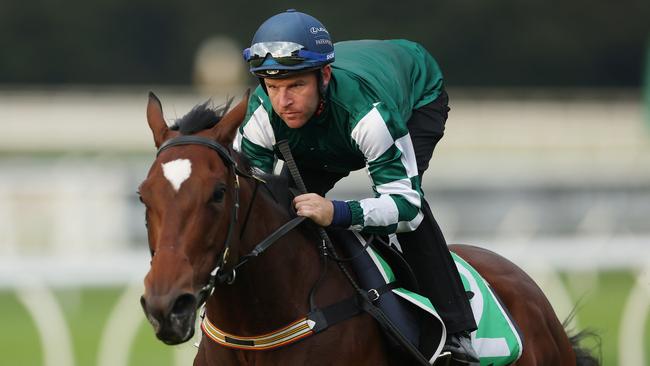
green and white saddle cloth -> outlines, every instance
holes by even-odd
[[[512,364],[521,356],[522,348],[522,339],[513,321],[502,305],[489,285],[474,268],[456,254],[451,253],[456,264],[466,291],[471,291],[474,295],[470,301],[471,306],[478,329],[471,334],[471,341],[480,358],[481,366],[495,366]],[[430,326],[440,330],[440,342],[434,349],[433,355],[429,356],[431,364],[439,356],[446,339],[445,325],[429,300],[425,297],[402,288],[395,288],[392,292],[428,314],[427,320],[431,322]],[[387,284],[396,280],[395,276],[389,265],[376,251],[368,246],[367,252]]]
[[[521,355],[523,346],[521,336],[513,321],[490,286],[476,270],[455,253],[451,253],[457,267],[466,291],[471,291],[474,295],[470,303],[478,329],[472,333],[472,344],[480,357],[481,365],[507,365],[516,361]]]

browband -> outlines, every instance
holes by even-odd
[[[242,171],[232,157],[230,151],[217,142],[211,139],[199,136],[187,135],[182,135],[170,139],[164,142],[158,149],[156,156],[158,156],[165,150],[171,147],[182,145],[203,145],[217,152],[222,159],[229,165],[235,168],[237,174],[242,176],[251,177],[249,173]]]
[[[182,135],[170,139],[164,142],[159,148],[156,155],[157,156],[165,150],[171,147],[181,145],[185,145],[196,144],[205,146],[210,148],[217,152],[223,159],[231,165],[237,165],[232,158],[229,151],[221,145],[215,141],[211,139],[199,136],[186,135]]]

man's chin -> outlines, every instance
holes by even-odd
[[[299,116],[285,116],[287,115],[283,116],[283,120],[288,127],[293,128],[300,128],[300,127],[304,126],[307,121]]]

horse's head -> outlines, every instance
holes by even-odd
[[[237,128],[243,119],[246,107],[247,94],[238,106],[221,117],[227,106],[218,110],[213,109],[206,103],[198,106],[170,127],[164,120],[161,103],[155,95],[151,92],[147,107],[147,119],[153,135],[158,154],[139,190],[139,195],[146,208],[146,218],[149,246],[152,258],[150,271],[145,278],[145,290],[141,300],[142,306],[159,339],[168,344],[178,344],[186,341],[193,336],[196,311],[211,289],[212,272],[224,259],[224,250],[233,230],[238,197],[237,168],[231,156],[231,147]]]

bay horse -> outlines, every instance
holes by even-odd
[[[326,307],[353,295],[353,289],[341,271],[331,260],[323,262],[317,246],[319,241],[314,229],[304,225],[288,231],[261,255],[252,258],[250,254],[266,238],[292,218],[287,207],[278,202],[267,185],[251,174],[245,159],[232,149],[237,129],[244,118],[248,96],[226,114],[227,106],[216,110],[206,103],[199,105],[169,128],[163,116],[162,103],[150,92],[146,114],[158,154],[139,190],[140,199],[146,207],[146,221],[152,265],[144,281],[145,288],[141,305],[158,338],[169,345],[187,342],[194,334],[197,309],[205,302],[204,333],[193,365],[403,365],[405,360],[389,349],[377,323],[365,313],[340,322],[314,335],[299,322],[310,310],[310,299],[319,307]],[[466,245],[454,245],[450,248],[477,269],[494,289],[517,324],[523,337],[523,351],[516,365],[596,365],[597,361],[577,345],[581,336],[569,337],[543,292],[527,274],[513,263],[488,250]],[[235,273],[234,265],[245,259],[252,259]],[[318,282],[318,290],[310,298],[312,287]]]

